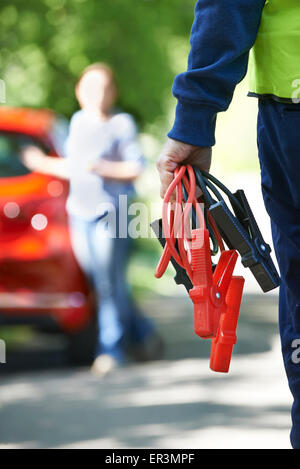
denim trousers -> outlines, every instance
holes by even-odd
[[[282,348],[283,360],[290,389],[293,396],[291,442],[293,448],[300,449],[300,338],[300,144],[300,104],[283,104],[270,99],[264,100],[260,99],[258,117],[257,136],[261,173],[262,190],[266,208],[271,220],[274,247],[281,275],[281,283],[279,295],[279,326]]]
[[[154,326],[151,320],[143,315],[133,300],[126,277],[126,273],[132,242],[129,237],[123,238],[116,236],[105,217],[90,221],[71,215],[69,219],[71,237],[74,254],[79,264],[91,282],[97,294],[98,304],[97,310],[99,331],[98,335],[97,356],[101,354],[109,354],[120,362],[124,361],[125,355],[125,347],[129,344],[137,344],[141,343],[154,332]],[[115,213],[118,219],[118,212]]]

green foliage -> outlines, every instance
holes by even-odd
[[[176,69],[172,47],[180,49],[179,39],[183,39],[188,47],[188,37],[193,18],[194,0],[14,0],[1,0],[0,11],[0,40],[1,60],[0,77],[5,80],[7,88],[7,105],[49,107],[69,117],[77,108],[73,90],[77,78],[84,67],[91,63],[101,61],[109,63],[116,70],[120,91],[120,106],[135,115],[142,125],[153,122],[165,112],[165,96],[171,96],[171,87]]]

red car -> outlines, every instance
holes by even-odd
[[[83,362],[91,359],[96,335],[95,319],[92,295],[86,280],[75,259],[71,247],[65,203],[68,191],[68,183],[54,177],[29,171],[22,163],[20,157],[21,149],[27,145],[35,145],[41,148],[54,158],[58,158],[59,139],[62,127],[59,117],[49,110],[35,110],[0,107],[0,324],[30,324],[62,331],[69,337],[69,352],[73,361]]]

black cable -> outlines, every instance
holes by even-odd
[[[194,208],[192,206],[192,227],[194,230],[197,226],[197,218],[196,213]],[[188,199],[188,194],[184,185],[182,181],[182,188],[184,200],[186,203]]]
[[[206,184],[209,188],[212,191],[219,201],[220,201],[224,200],[220,193],[215,186],[216,185],[213,185],[209,179],[205,178],[204,179],[204,180]]]
[[[237,208],[240,212],[246,216],[244,209],[240,203],[231,191],[222,183],[208,172],[203,170],[201,172],[204,178],[209,180],[223,191],[227,196],[231,204]]]
[[[194,167],[193,168],[195,174],[196,180],[203,194],[203,198],[205,203],[208,207],[214,204],[214,201],[211,196],[208,190],[207,189],[206,185],[200,170],[198,168]]]

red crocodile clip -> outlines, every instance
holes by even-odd
[[[194,304],[195,332],[198,336],[205,338],[212,338],[216,335],[220,318],[222,313],[226,305],[225,300],[226,295],[232,276],[238,255],[235,250],[227,251],[222,251],[220,258],[214,273],[213,274],[212,268],[209,237],[209,233],[207,229],[203,227],[192,231],[192,245],[190,253],[192,269],[192,277],[193,289],[188,292]]]
[[[233,276],[229,286],[225,301],[226,305],[225,311],[222,313],[216,337],[212,341],[211,349],[210,368],[214,371],[227,373],[229,370],[233,347],[237,340],[236,331],[244,284],[245,280],[242,276]]]
[[[192,231],[192,246],[189,255],[191,259],[192,269],[192,277],[193,289],[188,292],[194,304],[194,321],[195,333],[202,338],[212,338],[210,369],[221,372],[228,372],[232,353],[233,346],[236,342],[236,331],[244,283],[244,278],[232,276],[238,256],[236,250],[223,250],[214,272],[212,270],[209,239],[209,231],[204,227]]]

